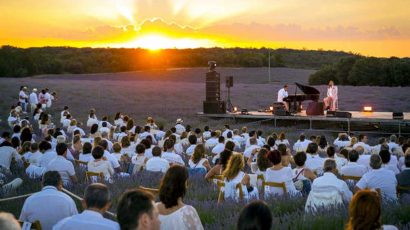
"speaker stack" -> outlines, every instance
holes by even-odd
[[[204,113],[213,114],[221,114],[226,113],[226,106],[224,101],[221,101],[220,94],[220,74],[214,70],[213,70],[206,73],[206,99],[203,103],[203,109]]]

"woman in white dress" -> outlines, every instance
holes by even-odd
[[[174,230],[192,230],[190,229],[202,230],[203,226],[195,208],[189,205],[183,204],[183,199],[186,193],[187,186],[188,172],[186,168],[182,166],[174,165],[169,168],[166,173],[161,182],[159,194],[160,202],[156,204],[159,212],[159,218],[161,222],[161,229]]]
[[[190,169],[197,169],[201,168],[205,170],[204,171],[205,173],[211,169],[209,168],[211,168],[209,163],[205,156],[205,148],[203,144],[198,144],[194,149],[194,151],[188,163]]]
[[[83,145],[82,151],[79,156],[79,160],[84,162],[88,162],[92,160],[94,160],[94,159],[91,153],[92,151],[92,144],[88,142],[85,142]]]
[[[275,142],[276,146],[279,146],[281,144],[285,144],[287,148],[288,146],[289,148],[290,144],[288,140],[287,140],[284,132],[281,132],[278,137],[276,141]]]
[[[334,111],[338,109],[338,89],[336,85],[335,87],[333,80],[329,81],[327,92],[327,97],[323,100],[325,108],[326,109],[332,111]]]
[[[283,167],[281,160],[281,154],[278,150],[274,150],[268,154],[268,158],[273,165],[272,167],[267,169],[265,173],[265,181],[268,182],[285,183],[286,189],[288,194],[292,195],[296,195],[300,194],[296,189],[292,179],[292,169],[289,167]],[[265,186],[265,198],[271,195],[284,195],[284,190],[280,188]]]
[[[95,113],[96,112],[95,109],[91,109],[89,113],[88,119],[87,122],[87,127],[92,127],[92,125],[97,124],[97,126],[99,122]]]
[[[224,172],[223,173],[225,185],[224,190],[225,199],[230,199],[239,200],[239,192],[236,188],[237,184],[241,184],[241,187],[244,199],[247,200],[251,198],[259,199],[259,195],[258,191],[256,187],[251,186],[250,181],[250,176],[242,171],[244,167],[244,159],[241,153],[233,153]]]
[[[112,174],[113,176],[114,174],[114,170],[111,165],[111,163],[107,160],[103,159],[104,151],[104,149],[100,146],[96,146],[92,151],[92,155],[94,159],[94,160],[88,162],[87,169],[88,167],[88,171],[98,173],[103,173],[104,177],[106,181],[111,181]]]
[[[125,126],[123,118],[123,115],[119,112],[117,112],[114,118],[114,125],[118,127],[120,127]]]

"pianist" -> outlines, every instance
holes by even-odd
[[[285,99],[283,98],[287,98],[288,96],[288,85],[284,85],[284,87],[278,91],[277,103],[278,102],[280,102],[284,104],[286,111],[289,111],[289,107],[287,102],[283,100]]]
[[[325,108],[326,109],[332,111],[333,111],[337,110],[338,106],[338,90],[337,86],[335,86],[333,80],[329,81],[327,92],[327,97],[323,100]]]

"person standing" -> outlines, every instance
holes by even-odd
[[[331,111],[334,111],[338,109],[338,90],[337,86],[335,86],[333,80],[329,81],[327,92],[327,97],[323,100],[325,108]]]
[[[27,89],[27,87],[23,86],[20,87],[19,97],[19,101],[21,105],[23,112],[24,113],[28,112],[27,111],[27,103],[28,97],[26,93],[25,92]]]
[[[34,112],[35,108],[36,110],[37,105],[39,102],[37,93],[37,89],[35,88],[33,88],[32,92],[29,96],[29,101],[31,109],[31,112]]]
[[[284,104],[286,111],[289,111],[289,106],[287,102],[283,100],[288,97],[288,85],[284,85],[284,87],[278,91],[277,102],[280,102]]]

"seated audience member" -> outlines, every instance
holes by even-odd
[[[46,168],[50,162],[51,161],[57,157],[57,153],[56,152],[52,150],[52,147],[50,143],[46,141],[42,141],[41,143],[40,141],[39,148],[40,152],[43,154],[40,161],[40,167]]]
[[[382,197],[386,201],[397,201],[397,196],[396,191],[397,181],[394,172],[390,170],[381,167],[382,165],[382,161],[379,155],[373,154],[375,155],[371,155],[370,161],[370,165],[372,169],[368,172],[364,174],[360,181],[356,184],[355,191],[362,190],[367,188],[374,189],[380,189]]]
[[[143,229],[159,230],[161,223],[159,220],[159,215],[158,210],[154,202],[154,198],[151,193],[145,192],[138,190],[129,190],[122,195],[119,201],[117,209],[117,219],[120,226],[121,230],[145,230]]]
[[[145,155],[145,145],[141,144],[138,144],[136,147],[136,155],[132,157],[131,161],[134,166],[132,174],[135,174],[139,172],[144,169],[148,159]]]
[[[290,145],[290,144],[288,140],[287,140],[284,132],[281,132],[278,137],[275,143],[276,145],[277,146],[281,144],[285,144],[288,148]]]
[[[1,166],[7,169],[10,169],[10,166],[13,158],[18,161],[21,161],[21,156],[17,151],[12,145],[9,141],[5,140],[1,145],[0,143],[0,166]]]
[[[205,148],[203,144],[197,144],[195,148],[191,157],[191,158],[188,163],[190,169],[203,169],[204,174],[202,175],[205,175],[207,171],[209,171],[211,168],[209,163],[206,157],[205,156]]]
[[[273,182],[280,183],[284,182],[286,187],[287,192],[291,195],[297,195],[300,193],[296,189],[293,183],[292,169],[289,167],[284,167],[281,162],[281,153],[277,150],[272,150],[267,156],[273,166],[267,169],[265,173],[265,182]],[[283,195],[284,191],[280,188],[265,186],[265,197],[268,197],[270,195]]]
[[[42,184],[43,187],[41,191],[32,195],[25,200],[19,219],[20,221],[34,222],[38,220],[43,228],[41,229],[50,230],[59,221],[67,217],[74,215],[78,213],[75,203],[72,198],[61,191],[63,187],[63,181],[58,171],[48,171],[43,175]]]
[[[272,167],[272,163],[270,161],[267,156],[269,152],[270,151],[266,148],[261,148],[258,152],[256,148],[252,153],[250,159],[249,157],[247,163],[249,167],[250,167],[252,172],[258,175],[265,175],[266,170],[271,167]],[[256,154],[256,163],[252,161],[253,157],[254,159]]]
[[[382,225],[381,220],[381,200],[379,195],[376,191],[364,190],[356,193],[353,197],[349,205],[349,216],[347,225],[346,230],[369,229],[397,230],[396,226],[386,225]]]
[[[100,146],[104,149],[104,157],[110,162],[112,167],[116,173],[120,173],[121,171],[120,165],[118,160],[108,151],[109,145],[106,139],[102,139],[98,144]]]
[[[385,145],[387,145],[386,138],[382,137],[378,139],[378,144],[372,147],[372,154],[377,154],[381,151],[381,147]]]
[[[257,139],[253,137],[249,139],[250,146],[246,148],[244,152],[244,156],[246,159],[250,158],[253,151],[253,150],[258,149],[260,149],[260,147],[261,146],[257,145]],[[253,160],[255,160],[254,158]]]
[[[98,183],[94,183],[87,187],[84,193],[84,198],[83,205],[85,210],[80,214],[74,215],[61,220],[53,228],[53,230],[75,230],[79,229],[96,230],[119,230],[120,228],[118,223],[103,217],[106,211],[110,208],[111,194],[108,187],[106,185]]]
[[[26,168],[26,172],[30,177],[31,178],[40,178],[44,173],[46,169],[46,168],[40,166],[41,159],[43,155],[39,150],[39,145],[35,142],[31,144],[30,149],[31,153],[32,153],[30,158],[28,162],[31,164]]]
[[[166,160],[171,164],[185,165],[185,164],[180,155],[174,153],[174,141],[170,139],[166,140],[168,141],[165,141],[164,145],[166,149],[166,151],[162,154],[162,158]]]
[[[348,161],[347,160],[347,159],[339,157],[335,154],[335,148],[332,146],[328,146],[326,151],[327,157],[327,159],[334,159],[336,163],[338,171],[340,172],[342,167],[346,165]]]
[[[194,207],[183,204],[183,199],[186,193],[187,187],[188,172],[186,168],[182,166],[175,165],[170,167],[163,178],[160,185],[159,198],[160,202],[156,204],[159,214],[159,219],[161,222],[161,229],[179,230],[184,229],[203,229],[201,221]]]
[[[58,171],[60,174],[63,181],[64,186],[68,186],[72,184],[77,182],[77,178],[76,177],[74,168],[73,163],[69,161],[66,159],[67,151],[67,145],[64,143],[58,143],[56,147],[56,151],[58,156],[54,159],[50,161],[50,162],[46,168],[46,171]]]
[[[225,199],[230,199],[239,200],[239,194],[236,188],[237,184],[241,184],[241,188],[243,193],[243,197],[246,201],[251,198],[258,198],[258,191],[256,187],[251,186],[250,181],[250,176],[242,171],[245,165],[244,160],[242,154],[238,153],[233,153],[223,173],[224,180],[225,184],[224,191]]]
[[[354,150],[351,150],[348,154],[349,161],[346,165],[341,168],[340,173],[342,175],[349,176],[362,177],[368,170],[366,169],[368,168],[363,165],[357,163],[359,156],[358,152]]]
[[[410,154],[406,154],[405,157],[405,167],[402,172],[396,175],[398,185],[400,186],[404,186],[409,187],[410,185]],[[403,191],[409,194],[410,192],[410,191],[406,190],[408,191]]]
[[[298,140],[293,146],[293,151],[298,152],[305,152],[307,148],[309,143],[311,143],[311,141],[306,139],[306,138],[304,134],[301,134]]]
[[[93,160],[92,151],[92,144],[88,142],[85,142],[83,145],[82,152],[79,156],[79,160],[84,162],[88,162]]]
[[[253,201],[245,206],[240,213],[239,218],[237,224],[237,230],[248,230],[252,229],[263,230],[270,230],[272,227],[272,222],[273,218],[270,209],[266,203],[262,201]]]
[[[205,146],[207,150],[211,150],[218,144],[218,140],[217,133],[214,131],[213,131],[209,134],[212,135],[208,138],[207,139],[205,143]],[[204,133],[205,135],[205,132]]]
[[[92,151],[92,155],[94,159],[94,160],[89,161],[87,165],[88,171],[98,173],[103,173],[104,175],[105,180],[110,181],[111,181],[111,179],[114,174],[114,170],[111,165],[109,161],[105,159],[103,159],[104,151],[104,149],[100,146],[96,146]]]
[[[297,190],[301,191],[305,194],[309,194],[311,187],[311,182],[318,177],[309,169],[305,167],[305,163],[307,158],[305,153],[303,152],[298,152],[294,157],[294,161],[297,167],[292,170],[293,180],[293,181]]]
[[[157,146],[153,148],[152,153],[153,157],[149,159],[146,163],[146,167],[144,168],[148,171],[157,172],[162,172],[164,173],[169,169],[170,165],[168,161],[160,157],[162,152],[160,148],[160,147]]]
[[[217,164],[209,170],[209,172],[205,175],[205,179],[210,179],[217,175],[222,175],[223,171],[225,170],[230,158],[232,155],[232,151],[230,150],[225,149],[223,152],[221,152],[219,160]]]
[[[324,172],[323,176],[317,178],[313,181],[312,185],[311,190],[308,197],[306,202],[305,211],[309,212],[311,211],[315,212],[319,208],[322,206],[326,208],[327,207],[337,205],[342,205],[343,201],[347,203],[351,200],[352,194],[348,186],[345,181],[341,180],[336,177],[337,172],[336,163],[333,159],[327,159],[324,163]]]
[[[396,174],[399,174],[400,172],[397,166],[398,164],[397,157],[393,155],[392,157],[389,151],[390,150],[381,150],[379,153],[380,158],[381,156],[382,163],[382,167],[392,171]]]
[[[225,149],[225,138],[222,136],[221,135],[218,139],[218,144],[213,147],[211,153],[212,151],[212,155],[213,154],[215,159],[219,158],[220,153]]]
[[[116,142],[113,145],[113,150],[112,155],[120,162],[124,161],[123,160],[121,151],[121,147],[120,143]]]
[[[12,214],[4,212],[0,212],[0,229],[9,230],[21,230],[21,227],[19,223],[14,217]]]
[[[309,169],[315,173],[315,174],[320,175],[323,171],[323,166],[325,159],[320,157],[317,153],[318,149],[318,145],[315,143],[310,143],[308,146],[306,154],[307,158],[305,165],[305,167]]]
[[[352,149],[359,153],[359,159],[357,161],[358,164],[365,166],[369,170],[371,169],[370,164],[370,159],[371,155],[369,154],[365,154],[364,151],[365,151],[363,147],[362,146],[358,146],[358,147]]]
[[[188,156],[192,156],[192,155],[197,144],[197,137],[194,135],[189,135],[188,138],[189,144],[190,144],[186,151],[185,152]]]
[[[339,133],[338,138],[335,139],[333,143],[338,149],[341,149],[347,147],[351,144],[349,135],[346,133]]]
[[[366,135],[360,134],[358,138],[358,143],[354,144],[352,148],[355,149],[360,146],[363,147],[364,151],[364,154],[369,154],[371,153],[371,149],[373,149],[367,144],[368,140],[368,137]]]
[[[285,167],[291,167],[291,163],[290,163],[292,159],[291,151],[290,150],[287,146],[283,144],[279,144],[277,147],[277,149],[281,154],[281,164]]]
[[[400,146],[397,142],[397,136],[395,135],[391,135],[389,139],[388,145],[390,153],[391,151],[392,153],[394,149],[399,149],[400,147]]]

